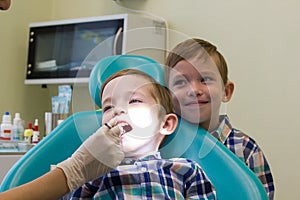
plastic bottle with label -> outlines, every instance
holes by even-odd
[[[11,140],[11,134],[12,128],[11,117],[9,112],[7,112],[3,115],[2,119],[1,128],[0,139],[3,140]]]
[[[37,144],[39,141],[39,136],[38,123],[38,119],[35,119],[33,133],[32,142],[33,144]]]
[[[15,113],[15,117],[13,121],[11,136],[11,140],[23,140],[24,134],[24,128],[22,119],[20,117],[20,113]]]
[[[28,122],[28,128],[24,130],[24,140],[29,144],[31,144],[33,132],[32,126],[32,122]]]

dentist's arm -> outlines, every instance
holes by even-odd
[[[56,200],[69,192],[74,190],[83,184],[96,178],[108,172],[112,169],[118,166],[124,157],[124,153],[121,151],[119,135],[120,132],[119,127],[116,126],[110,129],[105,126],[103,126],[87,139],[76,151],[71,157],[57,165],[57,168],[38,178],[26,184],[7,191],[0,194],[0,200],[27,200],[52,199]]]
[[[57,168],[38,178],[28,183],[9,190],[2,193],[0,193],[0,200],[36,200],[40,199],[51,200],[58,199],[69,192],[69,189],[67,184],[67,180],[64,173],[61,169]]]

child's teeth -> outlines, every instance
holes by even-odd
[[[126,132],[122,126],[121,127],[122,132],[121,130],[122,135],[123,134],[126,133]]]

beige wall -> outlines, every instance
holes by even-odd
[[[1,45],[0,50],[0,67],[1,71],[0,76],[0,89],[1,93],[0,106],[0,111],[1,119],[4,112],[8,111],[12,113],[13,117],[16,112],[20,112],[22,117],[26,122],[31,121],[33,122],[35,118],[43,119],[42,117],[44,112],[50,109],[49,92],[47,89],[43,89],[39,86],[24,86],[25,68],[27,61],[27,48],[28,24],[32,21],[49,20],[52,14],[52,5],[51,1],[27,0],[26,1],[20,0],[13,0],[12,5],[10,10],[5,12],[0,12],[0,41]]]
[[[171,32],[171,46],[186,36],[200,37],[215,43],[227,59],[229,65],[230,77],[236,84],[236,89],[233,100],[223,108],[229,115],[235,126],[253,136],[263,149],[271,164],[276,186],[276,199],[297,199],[300,193],[297,189],[299,177],[300,162],[297,155],[300,138],[298,128],[300,108],[296,101],[300,98],[298,88],[300,84],[299,73],[300,25],[300,2],[296,0],[235,1],[171,0],[121,0],[122,4],[130,8],[144,10],[164,18],[168,21]],[[117,6],[113,0],[88,0],[84,1],[74,0],[14,0],[10,11],[0,13],[1,32],[0,65],[0,91],[2,91],[0,106],[1,115],[6,110],[13,112],[19,111],[31,120],[35,113],[41,116],[50,103],[51,90],[44,90],[37,86],[23,86],[26,59],[27,23],[33,21],[40,21],[56,19],[63,19],[112,14],[128,12]]]

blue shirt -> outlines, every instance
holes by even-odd
[[[183,158],[169,159],[167,160],[161,159],[159,152],[137,160],[129,159],[124,159],[120,166],[101,177],[91,182],[85,184],[74,192],[72,199],[198,199],[216,199],[216,192],[214,188],[203,171],[197,163]]]

